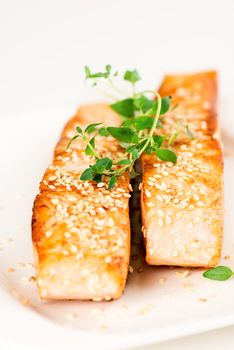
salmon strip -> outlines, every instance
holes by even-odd
[[[86,105],[80,108],[75,116],[68,123],[62,133],[61,138],[55,150],[53,163],[47,168],[40,186],[40,191],[35,200],[33,209],[32,234],[36,265],[38,288],[40,297],[45,300],[60,299],[90,299],[95,301],[116,299],[123,293],[128,272],[130,249],[129,195],[130,189],[128,174],[118,178],[117,185],[113,190],[109,191],[106,183],[84,182],[79,179],[80,175],[93,161],[91,157],[86,155],[84,151],[86,144],[80,139],[75,140],[66,152],[66,147],[77,126],[85,127],[90,123],[103,122],[109,125],[120,125],[120,117],[109,106],[101,104],[95,105]],[[103,157],[123,157],[123,150],[112,137],[96,136],[96,148]]]
[[[169,265],[199,267],[211,267],[217,264],[220,258],[223,232],[223,162],[222,149],[219,139],[219,131],[217,125],[216,107],[217,91],[217,85],[216,72],[211,71],[190,75],[172,75],[166,76],[159,91],[162,97],[167,96],[172,96],[172,106],[179,105],[174,111],[169,111],[165,117],[165,127],[163,133],[171,133],[175,131],[178,118],[188,125],[196,138],[190,141],[185,135],[180,135],[175,144],[175,151],[178,157],[176,164],[160,161],[156,156],[143,154],[142,158],[143,178],[141,197],[141,202],[143,226],[142,228],[146,247],[146,261],[152,265]]]

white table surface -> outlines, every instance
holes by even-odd
[[[234,59],[234,46],[233,42],[234,24],[233,18],[234,10],[234,0],[179,0],[175,1],[163,0],[111,0],[33,0],[0,0],[0,117],[13,118],[27,113],[32,115],[36,111],[64,108],[72,112],[81,100],[90,98],[85,91],[83,96],[77,96],[77,90],[83,83],[83,65],[88,64],[99,69],[108,62],[119,68],[138,68],[144,77],[145,85],[157,86],[164,73],[169,72],[190,71],[213,68],[218,69],[220,76],[222,101],[231,100],[234,75],[233,63]],[[227,328],[168,342],[145,348],[145,350],[190,349],[233,349],[234,327]]]

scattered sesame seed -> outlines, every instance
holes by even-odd
[[[186,270],[182,270],[184,271],[177,271],[175,272],[178,277],[180,277],[184,278],[190,275],[190,271]]]
[[[207,302],[207,299],[205,298],[199,298],[199,301],[202,302]]]
[[[162,278],[160,278],[158,282],[160,283],[158,284],[164,284],[166,280],[166,278],[164,277]]]
[[[225,260],[230,260],[231,258],[231,256],[229,255],[227,255],[225,256],[224,257]]]
[[[10,266],[7,270],[8,274],[9,273],[15,272],[15,269],[11,267]]]

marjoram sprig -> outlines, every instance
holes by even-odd
[[[162,98],[159,93],[150,90],[146,90],[139,92],[136,91],[136,83],[141,79],[139,73],[135,70],[128,70],[123,74],[123,79],[131,84],[132,88],[132,93],[123,99],[118,99],[108,92],[103,93],[116,101],[109,106],[122,117],[122,124],[118,127],[111,127],[98,123],[90,124],[83,130],[77,125],[76,133],[69,142],[67,149],[76,138],[81,138],[86,144],[85,153],[94,158],[95,163],[91,165],[81,174],[80,179],[84,181],[90,181],[101,182],[104,175],[109,178],[108,188],[112,189],[115,185],[118,176],[122,176],[125,172],[129,172],[130,176],[133,177],[137,175],[134,169],[134,165],[136,161],[144,152],[148,154],[155,153],[158,158],[165,161],[176,163],[177,157],[171,147],[178,136],[181,127],[178,127],[172,136],[157,134],[157,129],[163,128],[162,116],[169,111],[171,99],[169,96]],[[113,72],[111,65],[106,65],[104,72],[91,73],[90,67],[85,67],[86,80],[92,80],[94,87],[102,86],[106,86],[116,94],[123,96],[125,93],[114,85],[113,81],[119,74],[117,71]],[[122,159],[112,159],[108,157],[102,157],[97,151],[95,147],[95,139],[98,134],[102,136],[111,136],[119,142],[121,147],[125,150],[124,155]],[[190,132],[186,125],[187,134]],[[147,97],[151,94],[151,98]]]

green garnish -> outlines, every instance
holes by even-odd
[[[204,272],[203,275],[204,277],[212,280],[225,281],[233,277],[234,273],[229,267],[225,266],[218,266]]]
[[[176,132],[171,136],[165,135],[157,135],[157,129],[163,128],[163,120],[162,116],[170,110],[171,98],[168,96],[163,98],[156,92],[149,90],[145,90],[140,92],[136,92],[136,83],[141,79],[137,70],[127,70],[123,76],[123,80],[131,84],[132,88],[132,94],[127,95],[117,87],[113,83],[114,78],[118,76],[118,72],[113,72],[111,65],[106,65],[104,71],[93,73],[87,65],[85,68],[86,80],[92,80],[93,86],[102,85],[107,85],[116,94],[121,95],[121,98],[117,98],[105,92],[103,93],[109,96],[116,101],[109,106],[115,111],[122,116],[123,122],[119,127],[109,127],[98,123],[90,124],[83,130],[79,127],[76,128],[77,134],[73,136],[68,144],[67,149],[76,138],[81,138],[86,144],[85,153],[93,157],[95,162],[91,165],[81,174],[80,179],[84,181],[88,181],[93,180],[97,182],[101,182],[103,176],[109,177],[109,183],[108,188],[111,189],[116,185],[117,177],[127,172],[133,177],[137,175],[134,169],[134,163],[144,152],[148,154],[154,153],[160,160],[176,163],[177,157],[175,153],[171,148],[175,140],[181,131],[181,126],[177,128]],[[104,137],[111,136],[119,141],[121,147],[125,148],[125,153],[121,159],[116,159],[104,158],[99,154],[95,148],[95,139],[98,134]],[[182,129],[189,136],[190,132],[187,126]]]

